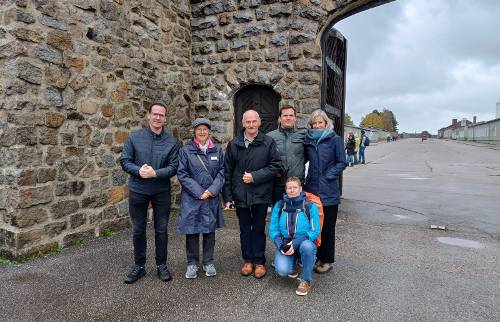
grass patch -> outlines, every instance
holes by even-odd
[[[3,256],[0,256],[0,265],[15,266],[19,265],[19,262],[15,261],[17,260],[12,260],[7,258]]]
[[[114,231],[110,229],[106,229],[102,231],[101,231],[99,235],[101,237],[110,237],[114,235]]]
[[[59,246],[55,246],[51,248],[47,251],[47,254],[57,254],[62,252],[63,251],[63,247]],[[38,257],[41,257],[45,255],[41,252],[39,252]]]
[[[80,240],[76,240],[71,243],[71,246],[78,247],[80,247],[85,245],[89,242],[87,240],[79,239]]]

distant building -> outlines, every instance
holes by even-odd
[[[458,119],[453,119],[451,125],[438,130],[438,138],[471,141],[494,142],[500,142],[500,103],[496,103],[496,118],[488,121],[478,122],[476,116],[473,117],[473,122],[469,121],[464,118],[461,123],[456,120]]]

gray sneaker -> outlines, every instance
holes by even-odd
[[[205,271],[205,275],[209,277],[215,276],[216,274],[216,270],[214,264],[206,264],[208,265],[203,265],[203,271]]]
[[[188,265],[187,268],[185,276],[188,279],[192,279],[197,278],[198,266],[194,265]]]

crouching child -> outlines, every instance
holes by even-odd
[[[297,295],[307,295],[311,287],[312,273],[316,258],[317,247],[315,243],[320,234],[320,219],[318,207],[314,203],[307,199],[306,194],[302,191],[301,182],[298,177],[291,177],[286,181],[285,192],[282,200],[278,201],[273,208],[269,226],[269,237],[273,240],[276,247],[274,262],[276,272],[279,276],[296,278],[298,276],[299,285],[296,291]],[[300,275],[298,274],[297,263],[299,259],[302,264]]]

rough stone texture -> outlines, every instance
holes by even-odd
[[[271,87],[281,96],[281,104],[291,104],[297,108],[300,121],[320,105],[321,50],[318,45],[322,29],[335,15],[345,14],[369,3],[380,4],[378,0],[212,0],[205,1],[171,0],[97,0],[87,1],[20,0],[0,2],[0,108],[0,253],[15,257],[93,237],[104,229],[120,229],[128,226],[127,176],[116,161],[130,132],[144,125],[145,110],[152,101],[163,101],[167,107],[167,129],[181,140],[191,136],[190,122],[194,116],[206,116],[214,122],[213,135],[216,141],[225,144],[233,135],[234,121],[233,99],[238,90],[249,84],[259,84]],[[172,201],[179,202],[179,186],[174,184]]]
[[[129,211],[122,209],[127,197],[127,176],[116,161],[130,132],[144,126],[145,109],[153,102],[162,101],[168,106],[168,130],[181,139],[191,114],[191,25],[190,0],[162,1],[103,0],[95,1],[36,1],[0,1],[0,112],[0,229],[2,237],[0,252],[16,257],[55,245],[65,245],[79,239],[91,238],[100,230],[102,220],[109,228],[118,229],[128,226],[118,218]],[[88,211],[100,215],[97,221],[90,223]],[[215,12],[221,9],[217,6],[205,12]]]

